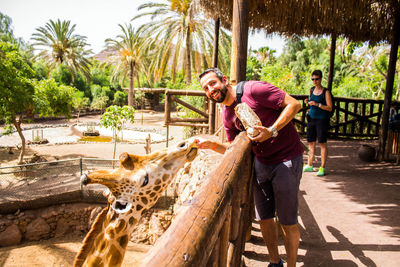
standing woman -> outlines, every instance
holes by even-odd
[[[311,107],[307,117],[308,118],[307,129],[307,139],[309,147],[308,164],[303,167],[303,172],[310,172],[314,171],[313,164],[315,153],[316,142],[317,138],[321,149],[321,165],[318,170],[317,176],[325,176],[325,166],[328,154],[327,140],[330,117],[330,112],[332,109],[332,97],[330,92],[328,89],[321,86],[322,74],[321,70],[314,70],[312,73],[312,79],[314,86],[310,90],[310,94],[308,99],[306,99],[306,103]]]

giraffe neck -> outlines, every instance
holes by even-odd
[[[140,218],[142,212],[135,212],[135,206],[130,211],[124,214],[119,214],[109,207],[108,211],[103,221],[99,222],[95,222],[101,224],[100,230],[93,234],[91,248],[82,266],[121,266],[129,240],[136,224]]]

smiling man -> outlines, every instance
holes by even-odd
[[[256,217],[260,224],[261,231],[269,252],[270,260],[268,267],[283,266],[278,250],[276,226],[274,218],[276,213],[283,231],[288,261],[287,266],[291,267],[296,265],[300,234],[297,223],[298,201],[298,193],[302,170],[303,160],[302,156],[303,150],[298,133],[291,121],[300,109],[300,102],[272,84],[260,81],[247,81],[244,86],[241,102],[247,103],[252,110],[256,113],[262,122],[262,126],[254,126],[260,133],[254,137],[249,137],[252,141],[252,149],[256,156],[255,161],[255,177],[253,186]],[[229,84],[227,77],[218,68],[211,68],[204,71],[199,77],[201,86],[209,98],[224,105],[222,116],[228,142],[232,142],[237,135],[244,129],[234,111],[237,104],[236,93],[236,87]],[[199,149],[211,149],[220,153],[224,153],[229,143],[220,143],[209,140],[198,140]]]

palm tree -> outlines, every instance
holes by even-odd
[[[108,62],[116,66],[115,67],[112,76],[112,81],[119,80],[123,84],[127,76],[129,77],[129,82],[128,105],[133,107],[134,103],[134,78],[137,77],[139,72],[144,69],[144,66],[147,61],[147,50],[148,46],[147,37],[140,29],[135,30],[131,24],[123,26],[124,25],[118,24],[122,31],[122,34],[117,35],[116,39],[111,39],[109,38],[105,40],[108,49],[112,52],[108,58]],[[137,79],[138,83],[139,79]]]
[[[265,64],[268,62],[274,63],[276,60],[276,58],[274,54],[276,53],[276,50],[271,48],[267,46],[263,46],[265,47],[261,47],[257,50],[253,50],[253,52],[258,60],[263,64]]]
[[[88,78],[90,77],[90,63],[87,58],[93,51],[85,49],[87,45],[85,36],[74,34],[76,24],[72,25],[70,21],[60,21],[59,19],[56,21],[50,20],[44,27],[40,27],[36,29],[37,32],[32,35],[32,39],[35,41],[34,46],[36,49],[40,50],[39,56],[45,59],[52,68],[62,64],[66,65],[67,67],[72,73],[81,72]]]
[[[205,67],[211,66],[212,59],[213,33],[214,32],[213,23],[205,19],[198,10],[191,0],[165,0],[164,3],[147,3],[138,7],[138,10],[152,9],[148,11],[138,15],[131,20],[150,15],[152,22],[143,25],[143,29],[152,34],[153,38],[152,46],[156,48],[153,60],[153,67],[155,74],[155,78],[159,79],[165,71],[169,63],[171,63],[172,78],[174,83],[177,67],[180,62],[186,75],[186,81],[188,85],[191,81],[192,67],[197,67],[196,72]],[[227,68],[227,57],[223,56],[230,53],[230,37],[223,31],[221,31],[219,60],[221,69]]]

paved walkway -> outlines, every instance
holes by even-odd
[[[362,162],[358,157],[358,149],[363,142],[355,141],[329,141],[329,160],[327,167],[329,173],[324,177],[317,177],[315,173],[305,173],[302,178],[299,199],[299,220],[301,228],[301,241],[297,266],[400,266],[400,167],[390,163],[370,163]],[[268,253],[261,236],[258,224],[254,221],[251,240],[247,243],[244,255],[246,266],[268,266]],[[285,260],[286,257],[284,247],[281,239],[279,250]]]

